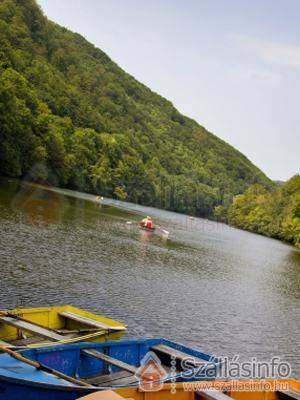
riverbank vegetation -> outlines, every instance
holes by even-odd
[[[300,175],[296,175],[287,182],[270,190],[258,184],[249,187],[244,194],[235,197],[228,211],[228,219],[229,223],[240,228],[283,240],[291,243],[300,248]]]

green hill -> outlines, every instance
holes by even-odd
[[[233,195],[243,193],[249,185],[258,183],[271,188],[272,182],[242,154],[195,122],[179,113],[170,102],[152,91],[125,72],[105,54],[80,36],[48,20],[33,0],[0,0],[0,174],[12,177],[22,177],[31,172],[58,185],[164,208],[206,216],[211,216],[216,205],[216,212],[220,217],[231,202]]]

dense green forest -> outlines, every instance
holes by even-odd
[[[300,175],[296,175],[287,182],[268,191],[266,188],[258,184],[249,187],[243,195],[236,196],[228,212],[228,219],[230,223],[240,228],[290,242],[300,248]]]
[[[0,174],[12,177],[25,177],[30,173],[36,178],[47,179],[53,184],[164,208],[204,216],[209,216],[224,217],[234,195],[242,193],[252,184],[257,183],[270,188],[273,183],[241,153],[203,128],[194,121],[180,114],[171,103],[141,84],[110,60],[108,56],[88,42],[81,36],[55,24],[46,18],[34,0],[0,0]]]

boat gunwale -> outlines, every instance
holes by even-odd
[[[16,378],[0,374],[0,382],[3,381],[7,381],[16,385],[32,387],[32,386],[42,388],[47,388],[50,390],[56,389],[60,391],[63,389],[63,390],[68,391],[73,391],[74,389],[77,391],[94,391],[99,389],[104,390],[99,387],[91,385],[90,387],[87,386],[85,387],[73,384],[61,378],[57,378],[58,380],[63,381],[68,383],[68,385],[61,385],[53,383],[45,382],[39,382],[21,378]],[[40,371],[46,374],[51,374],[44,371]]]
[[[96,322],[99,318],[108,321],[107,323],[111,323],[112,327],[117,326],[123,328],[120,330],[126,330],[128,326],[124,323],[104,315],[97,314],[95,311],[91,311],[80,308],[70,304],[64,304],[62,305],[57,305],[42,307],[34,307],[30,308],[30,307],[19,308],[0,310],[0,312],[8,312],[17,316],[21,314],[29,314],[36,313],[49,312],[57,310],[57,313],[61,310],[65,309],[66,311],[70,309],[74,311],[79,311],[78,315],[85,314],[89,314],[95,317]]]
[[[114,340],[109,341],[99,342],[81,342],[71,343],[67,345],[56,342],[53,343],[53,346],[48,347],[40,346],[34,348],[30,348],[22,349],[22,352],[30,351],[33,350],[38,353],[49,352],[57,351],[57,350],[61,351],[67,348],[70,349],[75,349],[80,348],[82,349],[99,347],[120,346],[124,346],[128,345],[137,344],[150,343],[149,350],[151,350],[151,347],[157,344],[164,344],[169,345],[175,349],[180,348],[184,350],[190,356],[195,356],[200,354],[205,357],[209,359],[206,360],[204,357],[204,361],[212,362],[210,363],[214,364],[218,364],[223,361],[221,357],[214,357],[211,361],[211,355],[204,353],[200,350],[194,349],[180,343],[169,340],[165,338],[140,338],[136,339]]]
[[[103,340],[117,340],[127,329],[127,325],[120,321],[113,319],[106,315],[98,314],[94,311],[91,311],[67,304],[44,307],[32,308],[24,308],[4,309],[0,310],[0,315],[10,315],[17,319],[37,326],[48,330],[55,333],[59,328],[60,321],[67,320],[68,317],[60,316],[59,312],[71,312],[80,317],[84,318],[107,325],[107,329],[98,329],[94,332],[79,333],[78,335],[70,337],[66,336],[60,340],[56,341],[52,341],[46,338],[41,341],[33,342],[28,344],[20,345],[16,344],[14,347],[22,347],[31,348],[47,346],[54,346],[57,344],[63,344],[89,341],[93,341]],[[1,330],[0,339],[12,345],[19,340],[18,328],[13,326],[8,327],[4,322],[0,324]],[[84,322],[78,321],[74,323],[85,328]],[[28,337],[34,336],[34,334],[26,332]],[[68,323],[64,321],[63,324]]]

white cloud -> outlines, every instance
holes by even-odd
[[[268,63],[291,67],[295,68],[300,69],[300,46],[292,45],[276,42],[265,40],[259,38],[243,35],[236,34],[231,36],[235,43],[242,47],[246,51],[255,54],[263,60]]]

